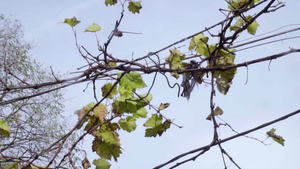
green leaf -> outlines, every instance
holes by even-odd
[[[152,94],[149,93],[148,95],[146,94],[142,95],[138,95],[141,97],[136,97],[131,100],[136,100],[137,109],[139,109],[148,105],[152,99]],[[141,99],[142,98],[144,99]]]
[[[116,67],[117,66],[116,62],[108,62],[108,65],[111,67]]]
[[[111,144],[107,143],[96,137],[95,138],[92,144],[92,151],[97,153],[101,158],[104,158],[110,160],[112,156],[116,162],[117,160],[117,159],[120,155],[122,153],[121,151],[121,147],[117,145],[113,144]]]
[[[163,123],[155,127],[149,128],[147,128],[145,133],[145,137],[156,137],[157,135],[161,136],[169,127],[170,129],[171,120],[167,119],[169,120],[167,120]]]
[[[11,164],[6,168],[4,169],[18,169],[19,167],[18,162],[14,162]]]
[[[120,96],[121,98],[126,99],[133,98],[134,97],[133,92],[132,90],[128,90],[126,86],[119,86],[118,91],[119,89]]]
[[[101,88],[102,90],[102,96],[105,97],[111,89],[113,85],[112,83],[107,83]],[[115,86],[108,96],[109,99],[111,99],[114,97],[111,97],[118,94],[117,87],[118,86]]]
[[[168,106],[169,108],[170,103],[161,103],[159,107],[159,110],[163,110],[167,108]]]
[[[123,87],[125,87],[123,88],[130,91],[134,91],[138,88],[139,89],[146,87],[146,85],[143,80],[141,75],[139,73],[135,72],[131,72],[129,73],[124,75],[122,79],[120,81],[119,85]],[[120,72],[118,75],[118,79],[121,75],[121,74]]]
[[[6,124],[4,120],[0,120],[0,135],[4,136],[5,137],[9,137],[10,133],[10,126]]]
[[[251,35],[255,35],[257,28],[259,25],[255,20],[247,27],[248,34],[249,32]]]
[[[166,63],[167,62],[169,63],[169,67],[173,69],[184,69],[184,66],[182,60],[185,59],[185,55],[180,52],[179,50],[175,49],[171,49],[169,50],[170,52],[170,57],[169,55],[166,59]]]
[[[65,23],[71,26],[72,27],[76,26],[76,25],[82,21],[78,20],[77,19],[75,16],[72,18],[65,18],[65,21],[62,23]]]
[[[239,18],[236,23],[232,26],[230,27],[230,31],[237,31],[238,30],[243,26],[244,22],[241,18]]]
[[[106,131],[101,131],[101,136],[105,142],[113,145],[120,146],[120,142],[118,141],[120,141],[118,137],[118,133],[117,133],[113,131],[109,131],[105,130]]]
[[[205,48],[207,48],[207,45],[206,44],[208,40],[207,36],[206,38],[201,32],[200,34],[196,35],[191,39],[189,47],[189,50],[192,50],[196,48],[196,51],[201,54],[204,53]]]
[[[162,115],[158,116],[157,114],[152,114],[152,115],[144,124],[145,127],[154,127],[158,126],[162,124]]]
[[[98,24],[94,23],[87,28],[86,29],[84,32],[96,32],[101,30],[101,28]]]
[[[145,108],[143,107],[139,109],[135,112],[137,113],[133,113],[134,117],[137,118],[141,117],[142,118],[146,118],[147,116],[147,112]]]
[[[223,110],[218,106],[217,106],[214,111],[213,114],[215,116],[222,115],[223,114]],[[206,119],[209,120],[211,120],[212,117],[211,114],[209,114]]]
[[[106,6],[110,5],[111,6],[117,4],[118,0],[105,0],[105,4]]]
[[[190,42],[189,49],[190,50],[196,49],[196,51],[202,55],[207,57],[212,50],[211,48],[214,46],[210,46],[206,43],[208,42],[208,37],[206,37],[201,33],[197,35],[196,35],[192,38]]]
[[[133,13],[133,14],[138,13],[140,13],[141,8],[142,10],[141,1],[133,1],[131,0],[129,3],[128,7],[129,11]]]
[[[280,136],[275,134],[276,129],[272,128],[271,130],[267,132],[267,135],[272,138],[273,138],[273,140],[282,145],[283,146],[284,146],[284,142],[285,140]]]
[[[133,117],[129,116],[125,119],[121,119],[120,118],[119,123],[122,129],[128,132],[134,131],[135,130],[137,126],[136,123],[136,119]]]
[[[97,119],[96,118],[88,117],[87,120],[88,122],[84,129],[86,131],[90,130],[89,129],[93,127],[97,124],[96,121]]]
[[[93,163],[96,167],[96,169],[109,169],[111,165],[109,162],[108,162],[103,158],[95,160],[94,159]]]

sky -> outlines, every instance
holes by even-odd
[[[41,1],[35,0],[17,1],[1,0],[0,13],[12,19],[19,19],[24,27],[25,41],[33,43],[34,47],[31,52],[32,56],[46,67],[51,66],[55,72],[59,72],[66,77],[71,77],[76,70],[85,63],[76,48],[73,34],[71,28],[67,25],[62,23],[65,18],[77,17],[82,22],[75,27],[78,37],[78,42],[97,55],[96,39],[92,33],[84,33],[85,28],[95,22],[103,28],[97,35],[103,45],[114,26],[115,22],[119,17],[121,9],[120,4],[113,7],[105,7],[104,1],[96,0],[67,0],[61,1],[45,0]],[[201,147],[210,143],[212,138],[212,123],[205,119],[209,112],[210,87],[205,85],[197,86],[194,90],[189,101],[181,97],[177,98],[177,90],[168,87],[164,77],[159,76],[151,92],[153,96],[153,105],[169,102],[171,106],[164,111],[164,115],[173,120],[177,124],[184,127],[180,129],[173,125],[162,137],[154,138],[144,138],[143,120],[139,123],[136,131],[132,133],[121,132],[120,136],[123,153],[119,159],[118,163],[113,163],[112,169],[123,169],[152,168],[182,153]],[[269,62],[260,63],[244,68],[239,68],[229,92],[226,96],[218,93],[215,98],[215,104],[223,109],[224,113],[221,117],[239,132],[244,131],[299,109],[300,105],[300,67],[300,58],[298,52],[272,61],[269,67]],[[140,14],[131,14],[126,10],[120,29],[124,31],[137,32],[142,34],[126,34],[122,37],[113,39],[108,51],[116,57],[130,59],[139,57],[162,48],[172,43],[202,30],[226,18],[218,9],[227,7],[225,1],[221,0],[200,1],[196,0],[166,0],[162,1],[156,0],[149,1],[143,0]],[[264,141],[267,132],[272,128],[276,128],[276,132],[285,139],[285,146],[281,146],[269,139],[265,142],[271,145],[264,145],[257,141],[243,137],[224,143],[223,147],[243,169],[254,168],[260,169],[270,168],[274,169],[291,168],[296,168],[300,165],[299,156],[300,144],[299,126],[300,115],[293,117],[250,134],[251,136]],[[260,25],[257,31],[257,35],[262,34],[286,26],[277,32],[299,27],[300,21],[298,17],[300,2],[296,0],[286,0],[285,6],[274,13],[270,13],[257,20]],[[70,117],[70,125],[75,124],[77,117],[72,113],[94,100],[91,86],[83,93],[86,84],[69,87],[66,91],[65,115]],[[300,48],[300,39],[295,39],[262,46],[237,53],[235,62],[239,63],[289,50],[291,48]],[[210,169],[224,168],[220,151],[216,146],[202,156],[193,161],[179,167],[179,169],[196,168]],[[88,151],[89,161],[98,158],[96,154],[91,152],[91,138],[85,138],[84,148]],[[220,131],[220,137],[225,138],[235,134],[228,128],[222,127]],[[148,85],[152,81],[153,75],[147,75],[144,79]],[[288,37],[299,36],[299,32],[294,32],[280,37]],[[164,58],[168,56],[168,51],[161,52],[159,57]],[[228,168],[236,168],[227,159]],[[179,48],[187,52],[187,45]],[[218,33],[218,29],[213,29],[214,33]],[[241,39],[250,37],[241,35]],[[103,83],[99,82],[99,91]],[[154,112],[149,109],[149,115]]]

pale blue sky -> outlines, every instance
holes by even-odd
[[[96,54],[96,41],[94,35],[90,33],[83,33],[84,29],[92,23],[97,23],[103,28],[98,34],[101,44],[106,40],[120,14],[120,6],[110,7],[105,7],[103,0],[88,0],[84,1],[74,0],[57,1],[49,0],[25,0],[21,1],[1,0],[0,11],[8,17],[20,20],[24,26],[26,40],[33,43],[35,47],[31,54],[46,66],[51,66],[54,70],[66,75],[85,63],[76,50],[73,34],[69,26],[62,23],[64,19],[75,16],[83,22],[76,27],[79,43]],[[151,168],[168,160],[177,155],[210,143],[212,136],[212,124],[205,119],[209,112],[209,96],[210,88],[203,85],[195,88],[189,101],[183,98],[177,98],[177,90],[168,88],[166,81],[160,75],[151,93],[154,95],[153,104],[158,105],[162,102],[171,102],[170,106],[163,114],[169,118],[175,119],[175,123],[184,126],[181,130],[174,126],[160,138],[144,138],[143,121],[139,122],[137,130],[133,133],[127,133],[121,132],[121,143],[124,150],[117,164],[113,164],[111,168],[132,169]],[[245,86],[247,73],[246,68],[239,68],[228,94],[224,96],[218,93],[214,103],[225,111],[221,117],[233,126],[236,130],[241,132],[299,109],[300,105],[300,67],[300,59],[299,54],[292,54],[272,61],[269,72],[267,62],[248,67],[248,82]],[[136,35],[126,34],[122,37],[113,39],[109,51],[116,57],[131,59],[133,51],[135,58],[162,48],[173,42],[200,31],[207,27],[224,19],[224,15],[219,12],[218,8],[226,8],[226,3],[222,0],[201,1],[197,0],[161,0],[145,1],[140,14],[134,15],[126,11],[120,29],[126,31],[139,32],[143,35]],[[267,169],[296,168],[300,166],[299,155],[300,146],[299,125],[300,115],[265,128],[250,135],[262,140],[266,139],[265,132],[273,127],[277,129],[277,133],[283,136],[287,144],[283,147],[270,139],[266,142],[273,145],[265,146],[258,142],[247,138],[240,138],[222,145],[226,150],[243,169]],[[258,20],[259,25],[257,34],[267,32],[289,24],[300,24],[299,12],[300,2],[296,0],[286,0],[286,6],[274,13],[268,14]],[[289,47],[300,48],[300,40],[290,40],[236,53],[236,62],[241,62],[289,50]],[[68,89],[66,95],[66,115],[72,115],[74,120],[73,112],[93,100],[92,88],[83,93],[84,85],[77,85]],[[178,168],[182,169],[195,168],[211,169],[224,168],[219,148],[215,147],[194,162],[190,162]],[[89,153],[89,160],[93,161],[97,156],[91,152],[90,139],[86,139],[85,147]],[[221,139],[235,134],[228,129],[223,127],[220,133]],[[160,54],[161,59],[168,56],[168,50]],[[152,75],[148,75],[145,79],[150,86]],[[299,32],[295,32],[283,37],[299,36]],[[149,110],[149,114],[155,112]],[[235,168],[232,164],[229,168]],[[188,48],[183,46],[182,50]]]

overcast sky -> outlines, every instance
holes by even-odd
[[[97,50],[95,36],[91,33],[82,33],[91,23],[98,23],[103,29],[98,33],[99,41],[103,44],[114,27],[115,21],[119,18],[121,9],[120,4],[113,7],[106,7],[103,0],[66,0],[62,1],[48,0],[25,0],[19,1],[1,0],[0,13],[12,19],[19,19],[24,27],[26,41],[32,42],[35,47],[31,52],[32,56],[42,63],[46,67],[52,66],[53,70],[61,73],[66,77],[71,77],[70,73],[86,63],[77,52],[72,31],[68,25],[62,23],[65,18],[77,17],[81,22],[76,28],[79,43],[95,54]],[[152,91],[154,105],[167,102],[171,103],[170,107],[164,111],[164,115],[171,119],[178,125],[184,126],[181,130],[174,125],[161,138],[144,138],[143,120],[139,122],[137,130],[132,133],[121,132],[120,136],[123,152],[118,163],[114,163],[111,168],[131,169],[152,168],[180,154],[205,145],[209,144],[212,138],[212,123],[205,119],[209,112],[209,101],[210,87],[203,85],[195,88],[189,101],[184,98],[177,98],[177,90],[168,87],[164,77],[158,77],[157,82]],[[222,119],[226,120],[236,130],[241,132],[299,109],[300,105],[300,67],[300,60],[299,53],[273,60],[268,71],[268,62],[260,63],[256,65],[249,66],[248,73],[246,68],[240,68],[233,81],[233,85],[226,96],[217,93],[215,104],[223,109]],[[196,0],[153,0],[149,1],[145,0],[140,14],[134,15],[125,10],[125,15],[120,30],[143,33],[141,35],[125,34],[122,38],[114,38],[108,51],[116,57],[131,59],[139,57],[162,48],[176,41],[200,31],[226,18],[218,9],[227,7],[225,1],[221,0],[200,1]],[[267,146],[247,138],[241,138],[225,143],[223,147],[243,169],[267,169],[298,168],[300,164],[299,158],[300,142],[299,125],[300,115],[265,128],[249,135],[262,140],[266,138],[266,132],[274,127],[279,135],[283,136],[286,141],[284,147],[274,142],[270,139],[265,142],[272,144]],[[260,24],[257,34],[265,33],[290,24],[300,24],[299,11],[300,1],[294,0],[286,0],[286,6],[274,13],[267,14],[256,21]],[[274,54],[294,48],[300,48],[300,41],[296,39],[276,43],[236,53],[236,63]],[[93,100],[92,88],[83,93],[84,85],[79,85],[68,88],[66,92],[66,115],[76,120],[74,111],[81,108]],[[224,168],[220,151],[216,146],[193,162],[188,163],[178,168],[198,168],[209,169]],[[90,162],[98,158],[91,150],[89,137],[85,144]],[[222,127],[220,131],[220,137],[224,138],[236,134],[227,128]],[[285,27],[277,32],[299,27],[299,25]],[[299,36],[299,32],[294,32],[281,37]],[[152,75],[147,75],[144,80],[150,85]],[[168,57],[168,51],[160,53],[160,58]],[[179,49],[187,52],[187,45]],[[101,82],[98,87],[100,95]],[[149,115],[154,112],[149,109]],[[235,168],[233,164],[228,168]],[[247,74],[249,79],[246,84]],[[212,33],[218,33],[217,29]]]

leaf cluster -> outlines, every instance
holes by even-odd
[[[90,133],[94,138],[91,149],[99,155],[100,159],[94,161],[93,164],[97,166],[95,168],[108,167],[108,169],[110,165],[107,160],[117,160],[122,152],[120,140],[118,132],[121,130],[128,132],[134,131],[137,127],[136,122],[138,118],[146,118],[148,113],[145,107],[149,104],[152,99],[152,95],[150,94],[137,95],[135,90],[145,88],[146,85],[141,76],[141,75],[136,72],[131,72],[124,75],[120,74],[118,76],[119,80],[119,84],[106,83],[101,87],[103,97],[112,102],[110,114],[111,118],[108,117],[109,113],[107,106],[101,103],[96,103],[92,102],[74,113],[78,115],[79,124],[77,128],[79,129],[84,126],[84,130]],[[145,137],[154,137],[158,135],[160,136],[170,127],[171,121],[169,120],[162,121],[162,115],[153,114],[145,123],[144,126],[147,127],[145,134]],[[168,103],[160,105],[158,112],[168,107]],[[113,122],[114,119],[120,119],[116,122]]]

